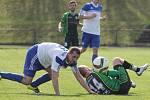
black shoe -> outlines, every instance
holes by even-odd
[[[30,90],[31,90],[36,93],[40,93],[40,89],[39,91],[38,87],[33,87],[30,85],[26,87]]]

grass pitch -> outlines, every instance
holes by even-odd
[[[149,88],[150,80],[149,78],[150,74],[150,67],[142,76],[138,77],[133,71],[128,71],[131,78],[137,85],[136,89],[131,89],[128,96],[118,95],[91,95],[86,92],[79,84],[75,79],[69,67],[66,69],[62,69],[60,72],[59,80],[61,96],[57,97],[53,95],[54,93],[51,82],[48,82],[39,86],[39,88],[42,92],[42,94],[41,95],[37,95],[35,94],[31,91],[27,89],[24,85],[14,82],[2,79],[1,81],[0,79],[0,100],[150,100],[150,86]],[[101,47],[99,51],[99,55],[105,56],[109,58],[111,62],[111,58],[118,56],[126,59],[134,64],[138,66],[142,65],[145,63],[150,63],[150,48],[125,48],[105,47]],[[6,47],[0,49],[0,71],[2,71],[13,72],[22,74],[23,70],[23,66],[27,47],[18,49],[16,48],[6,48]],[[82,54],[78,62],[78,64],[84,64],[90,66],[91,66],[91,57],[92,53],[91,49],[89,49],[83,54]],[[46,72],[42,71],[39,71],[41,72],[37,72],[35,79],[37,78],[44,73]],[[112,64],[110,62],[110,67],[111,65]]]

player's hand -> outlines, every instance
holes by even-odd
[[[94,95],[98,94],[92,91],[88,92],[91,94],[96,94]]]
[[[91,14],[92,19],[93,18],[97,16],[96,13],[92,13],[94,14]]]
[[[58,31],[61,32],[62,32],[62,27],[58,27]]]

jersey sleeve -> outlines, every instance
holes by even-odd
[[[86,3],[80,10],[80,11],[79,15],[83,15],[87,12],[85,11],[88,11],[88,5]]]
[[[69,13],[70,12],[66,12],[66,14],[65,12],[61,18],[61,22],[63,23],[67,21],[67,17]]]
[[[63,16],[61,18],[61,23],[64,23],[65,18],[65,14],[63,14]]]
[[[60,70],[60,64],[56,62],[56,60],[54,58],[52,64],[51,69],[57,72]]]

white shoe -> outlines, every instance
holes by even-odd
[[[147,69],[149,65],[147,64],[143,64],[145,65],[141,66],[139,71],[135,73],[139,76],[141,76],[143,72]]]
[[[131,80],[131,87],[134,88],[136,87],[136,83]]]
[[[2,77],[1,76],[0,74],[0,81]]]

